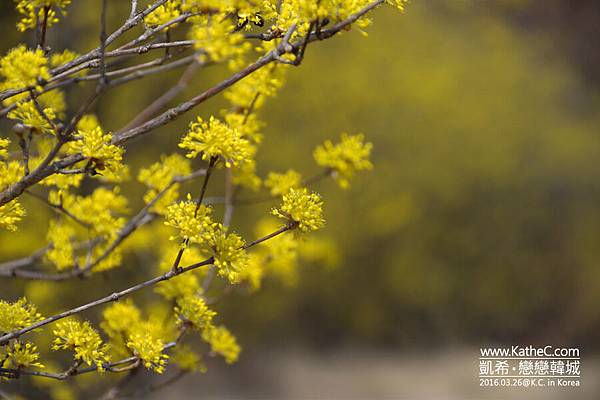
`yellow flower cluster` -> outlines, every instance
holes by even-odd
[[[17,230],[17,223],[21,221],[26,214],[25,210],[17,200],[14,200],[0,206],[0,227],[13,232]]]
[[[172,227],[178,230],[178,236],[173,236],[169,239],[173,240],[178,237],[182,239],[196,243],[200,243],[204,241],[208,238],[211,229],[214,224],[210,217],[212,212],[211,208],[204,205],[197,206],[191,199],[191,195],[188,194],[188,200],[173,204],[167,207],[167,213],[165,221],[165,225]]]
[[[107,348],[103,343],[99,333],[87,321],[81,322],[74,320],[69,320],[57,323],[56,328],[53,332],[55,338],[53,342],[52,350],[70,350],[74,352],[74,359],[85,363],[88,365],[96,365],[99,371],[103,369],[103,364],[108,361]]]
[[[199,371],[203,373],[207,372],[207,368],[203,361],[200,357],[190,346],[182,345],[178,345],[175,349],[170,359],[170,361],[178,366],[181,370],[190,372],[194,372]]]
[[[173,183],[173,178],[187,175],[191,173],[190,161],[176,153],[168,156],[163,155],[159,161],[146,168],[141,169],[138,175],[138,180],[146,185],[148,189],[143,198],[146,204],[150,203],[158,194],[170,185],[172,185],[153,206],[152,210],[160,214],[165,214],[168,205],[176,201],[179,196],[179,183]]]
[[[0,227],[1,227],[9,231],[17,231],[17,223],[21,221],[26,214],[25,210],[17,199],[15,199],[1,206],[0,207]],[[7,162],[0,160],[0,191],[4,190],[11,185],[19,181],[23,177],[24,171],[23,166],[17,161],[11,161]],[[3,148],[3,153],[6,154],[5,148]]]
[[[203,340],[210,344],[212,352],[220,355],[224,357],[225,361],[229,364],[236,362],[239,356],[241,349],[236,340],[236,339],[226,327],[222,326],[214,327],[205,330],[202,334]]]
[[[169,356],[163,353],[164,343],[160,338],[156,338],[148,332],[134,332],[129,338],[126,344],[142,362],[145,368],[153,370],[159,374],[163,374]]]
[[[291,189],[300,187],[302,182],[302,178],[301,174],[291,169],[284,173],[280,173],[270,172],[265,182],[265,186],[269,188],[272,196],[284,195]]]
[[[62,51],[64,52],[59,53],[55,53],[51,55],[50,60],[50,64],[52,67],[56,67],[67,63],[72,61],[79,56],[78,54],[70,50],[66,49]]]
[[[114,187],[112,190],[104,187],[98,187],[90,196],[84,196],[74,195],[65,191],[51,191],[49,195],[49,201],[55,204],[60,204],[79,220],[89,225],[92,232],[106,238],[113,238],[125,223],[125,218],[118,215],[127,212],[128,199],[121,195],[118,187]]]
[[[40,89],[39,84],[50,78],[47,59],[41,49],[31,50],[21,45],[10,50],[6,56],[0,58],[0,90],[22,89],[29,88]],[[43,113],[38,110],[38,106],[26,98],[30,95],[26,92],[7,98],[2,102],[6,105],[12,105],[16,106],[7,114],[8,118],[20,121],[24,128],[33,133],[48,133],[55,134],[51,121],[55,121],[56,117],[62,117],[66,107],[64,93],[59,90],[54,90],[37,96],[37,101]]]
[[[101,127],[97,125],[92,128],[93,121],[89,120],[78,126],[79,139],[69,143],[67,150],[68,154],[76,154],[80,153],[89,161],[91,169],[96,172],[106,170],[110,173],[115,174],[119,172],[123,167],[121,163],[124,149],[118,146],[111,144],[112,135],[108,133],[104,133]]]
[[[53,121],[56,117],[54,110],[49,107],[43,109],[44,115],[40,113],[33,102],[33,101],[18,102],[16,108],[8,113],[8,118],[21,121],[22,124],[28,129],[35,133],[49,133],[53,134],[55,133],[52,126],[48,120]]]
[[[22,298],[13,303],[9,303],[3,300],[0,300],[0,333],[5,333],[24,328],[42,319],[42,315],[38,313],[35,306],[28,302],[25,298]]]
[[[8,151],[7,149],[11,142],[10,139],[6,138],[0,138],[0,159],[8,157]]]
[[[224,92],[224,96],[232,105],[235,109],[245,111],[250,109],[257,110],[261,108],[267,98],[275,96],[278,90],[283,86],[284,80],[284,75],[286,70],[285,65],[272,64],[273,65],[260,69],[234,85]]]
[[[250,155],[250,143],[242,137],[241,133],[219,120],[211,116],[208,122],[203,121],[199,116],[196,122],[192,122],[188,132],[183,138],[178,147],[188,149],[187,158],[196,158],[201,152],[203,160],[208,160],[213,157],[219,157],[224,161],[227,168],[235,166],[247,159]]]
[[[72,267],[74,263],[74,248],[71,239],[75,234],[75,230],[71,225],[51,220],[47,235],[47,241],[51,244],[51,248],[46,252],[44,256],[47,261],[54,265],[57,270],[61,271]]]
[[[162,25],[176,18],[181,14],[180,9],[180,1],[171,0],[166,3],[160,6],[146,16],[144,20],[146,24],[151,27],[157,27]],[[174,25],[165,28],[165,31],[173,27]]]
[[[265,242],[254,250],[250,255],[250,265],[246,270],[243,277],[244,281],[248,282],[251,290],[256,290],[260,288],[263,277],[268,274],[274,276],[288,286],[295,284],[297,280],[297,273],[299,249],[299,242],[298,237],[290,234],[282,234]],[[257,225],[255,232],[258,237],[262,237],[276,230],[279,226],[276,222],[271,219],[262,219]]]
[[[27,49],[23,44],[8,51],[8,54],[0,59],[0,77],[4,78],[0,85],[0,90],[14,89],[18,89],[30,87],[37,87],[40,79],[45,81],[51,77],[47,65],[48,61],[45,56],[42,49],[31,50]]]
[[[177,324],[190,324],[195,329],[202,331],[209,328],[212,324],[212,320],[216,313],[208,308],[203,298],[196,296],[186,296],[178,299],[174,310],[178,317]]]
[[[342,188],[349,188],[349,181],[354,175],[356,171],[365,170],[370,170],[373,166],[369,159],[373,144],[364,142],[364,135],[360,134],[356,135],[350,135],[342,133],[340,142],[335,145],[329,140],[316,148],[313,154],[318,165],[331,169],[334,173],[334,177]]]
[[[193,26],[189,33],[189,39],[195,41],[195,48],[200,50],[199,61],[204,62],[210,61],[216,63],[228,60],[232,68],[236,67],[240,62],[244,54],[248,52],[251,48],[251,44],[244,40],[244,36],[239,32],[235,32],[236,25],[223,14],[196,17]]]
[[[227,278],[232,283],[238,283],[240,280],[240,275],[248,265],[248,257],[246,251],[244,250],[245,242],[240,236],[234,233],[227,233],[227,229],[219,223],[216,228],[212,231],[207,243],[214,259],[214,265],[217,267],[219,275]]]
[[[38,362],[39,354],[37,351],[37,346],[30,342],[23,343],[19,341],[15,341],[12,345],[9,345],[6,351],[6,355],[10,366],[17,369],[21,369],[31,367],[44,368],[44,365]]]
[[[178,275],[172,279],[159,283],[154,290],[164,298],[170,302],[182,297],[202,295],[203,291],[199,281],[206,273],[206,269],[199,268],[192,271]],[[180,248],[178,244],[173,246],[173,242],[169,242],[169,244],[162,249],[162,257],[158,269],[160,273],[164,273],[172,269],[174,259],[173,255],[177,253]],[[189,246],[185,251],[180,261],[180,265],[185,266],[206,259],[206,255],[198,248]]]
[[[71,3],[71,0],[14,0],[17,2],[16,9],[22,16],[21,20],[17,23],[17,29],[22,32],[31,29],[35,29],[39,18],[40,22],[46,18],[46,24],[48,27],[53,25],[58,22],[57,12],[58,12],[64,15],[66,14],[65,8]]]
[[[116,303],[104,309],[103,314],[103,320],[100,325],[110,338],[111,349],[120,356],[124,356],[129,352],[138,357],[146,368],[161,373],[164,371],[168,357],[164,352],[164,342],[161,338],[170,336],[170,333],[163,327],[161,322],[151,319],[144,322],[140,311],[129,299],[123,302]]]
[[[142,319],[140,310],[136,307],[130,299],[128,299],[123,301],[115,303],[104,309],[102,314],[103,320],[100,325],[100,326],[109,337],[111,339],[120,339],[132,329],[136,326],[139,325]]]
[[[284,195],[282,205],[278,208],[272,210],[272,214],[278,217],[285,219],[290,223],[296,225],[303,232],[313,231],[322,228],[325,222],[322,216],[322,207],[323,203],[321,198],[318,194],[309,192],[305,187],[301,189],[291,189],[288,193]]]

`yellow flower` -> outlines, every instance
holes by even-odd
[[[223,96],[227,99],[238,112],[242,112],[250,110],[257,110],[262,107],[266,98],[275,96],[278,90],[283,86],[284,80],[284,73],[286,69],[284,65],[274,64],[273,65],[262,68],[236,83],[224,92]]]
[[[180,15],[180,1],[176,0],[171,0],[166,3],[160,6],[146,16],[144,20],[146,24],[151,27],[157,27],[162,25],[176,18]],[[176,25],[171,25],[165,29],[165,31],[175,26]]]
[[[188,194],[188,200],[173,204],[167,207],[167,212],[165,224],[178,230],[178,236],[173,236],[169,239],[173,240],[178,237],[182,239],[197,243],[203,242],[207,237],[208,232],[211,230],[214,224],[210,217],[212,212],[211,208],[204,205],[197,206],[191,199],[191,195]]]
[[[166,361],[169,357],[169,356],[163,353],[164,345],[163,341],[158,338],[154,338],[149,332],[136,332],[130,336],[126,344],[142,362],[145,368],[155,371],[160,374],[164,372]]]
[[[10,144],[10,139],[6,138],[0,138],[0,158],[4,158],[8,157],[8,151],[7,149]]]
[[[57,323],[56,328],[53,333],[56,337],[53,342],[52,350],[70,350],[74,352],[74,359],[86,363],[88,366],[93,364],[97,366],[98,370],[102,370],[103,364],[108,361],[108,356],[106,355],[107,349],[97,331],[86,321],[82,323],[75,320],[69,320]]]
[[[191,324],[194,328],[202,331],[211,327],[213,318],[217,313],[211,310],[210,310],[203,298],[196,296],[187,296],[178,299],[174,311],[179,316],[178,324]]]
[[[180,370],[192,372],[199,371],[203,373],[207,372],[207,367],[201,358],[190,346],[182,345],[178,344],[175,348],[173,353],[170,359],[170,361],[178,366]]]
[[[7,347],[7,356],[11,366],[18,369],[33,367],[44,368],[44,365],[38,362],[39,354],[37,351],[37,347],[33,343],[27,342],[23,343],[19,341],[15,341],[13,345]]]
[[[138,180],[146,185],[149,189],[144,196],[144,200],[146,204],[150,203],[156,196],[159,193],[172,183],[173,179],[178,176],[184,176],[191,173],[191,168],[190,161],[176,153],[168,156],[162,155],[160,161],[153,164],[147,168],[141,169],[138,175]],[[152,209],[161,214],[165,214],[168,205],[176,201],[179,196],[179,183],[175,183],[170,187],[154,205]]]
[[[13,200],[0,206],[0,227],[13,232],[17,230],[17,223],[21,221],[26,214],[25,210],[17,200]]]
[[[22,32],[29,29],[35,29],[37,25],[38,19],[43,21],[45,13],[45,8],[48,8],[48,13],[46,19],[46,25],[51,26],[58,22],[57,13],[58,12],[65,16],[66,12],[64,9],[71,3],[71,0],[17,0],[16,10],[22,15],[22,18],[17,25],[17,29]]]
[[[10,50],[7,55],[0,59],[0,75],[4,80],[0,85],[0,90],[25,88],[38,86],[39,80],[49,80],[50,74],[47,65],[47,60],[42,49],[28,50],[24,45],[20,45]]]
[[[163,296],[167,300],[174,300],[182,297],[193,296],[202,292],[202,290],[197,276],[191,273],[185,273],[177,276],[167,281],[162,282],[155,287],[155,292]],[[171,266],[173,262],[172,254],[170,260]]]
[[[107,238],[113,238],[125,223],[125,219],[117,214],[127,213],[127,200],[124,196],[120,195],[120,190],[117,186],[111,190],[104,187],[99,187],[90,195],[85,197],[74,195],[66,191],[51,191],[49,195],[49,201],[55,204],[60,204],[67,210],[81,221],[89,225],[92,231],[97,234]]]
[[[103,320],[100,324],[100,326],[105,333],[113,340],[117,339],[119,340],[128,334],[133,329],[140,324],[142,320],[140,311],[133,303],[131,299],[127,299],[120,302],[116,302],[105,308],[102,313]]]
[[[241,349],[237,342],[235,337],[231,334],[227,328],[223,326],[213,327],[204,331],[202,334],[202,339],[210,344],[212,352],[223,356],[225,360],[228,364],[232,364],[238,359]]]
[[[75,232],[72,226],[64,223],[60,223],[55,221],[51,221],[47,236],[47,240],[52,246],[45,254],[45,259],[55,266],[59,271],[72,267],[74,263],[74,248],[71,239]]]
[[[293,188],[298,188],[301,184],[302,180],[302,176],[297,172],[291,169],[284,173],[278,173],[270,172],[265,182],[266,187],[270,188],[270,192],[272,196],[283,195]]]
[[[321,198],[318,194],[309,192],[305,187],[301,189],[291,189],[288,193],[283,196],[283,204],[277,209],[273,209],[272,214],[289,221],[287,222],[295,225],[303,232],[307,232],[319,229],[324,226],[325,221],[322,216],[322,202]]]
[[[318,165],[331,169],[334,173],[334,177],[342,188],[348,188],[350,179],[356,171],[365,170],[370,170],[373,166],[369,159],[373,144],[364,142],[364,135],[360,134],[356,135],[350,135],[343,133],[341,136],[341,141],[335,145],[329,140],[322,145],[317,147],[313,154]]]
[[[121,163],[124,149],[118,146],[111,144],[112,134],[104,133],[100,127],[96,126],[95,128],[88,130],[78,130],[80,138],[79,139],[69,143],[67,150],[68,154],[76,154],[81,153],[85,158],[89,160],[94,171],[102,171],[106,169],[114,173],[119,171],[122,167]]]
[[[189,130],[180,143],[179,147],[189,150],[186,156],[189,158],[195,158],[198,154],[202,153],[202,160],[208,160],[213,157],[219,157],[224,160],[226,167],[236,166],[248,158],[251,154],[250,144],[248,140],[244,139],[239,131],[230,127],[219,120],[211,116],[208,122],[203,121],[199,116],[196,122],[191,122]]]
[[[217,267],[219,275],[227,278],[232,284],[239,283],[241,277],[240,275],[248,265],[248,255],[244,249],[245,241],[238,235],[234,233],[227,233],[227,229],[220,224],[218,224],[209,237],[207,243],[214,258],[214,265]]]
[[[0,333],[6,333],[23,328],[43,319],[42,315],[38,313],[35,306],[27,302],[26,298],[22,298],[13,303],[9,303],[3,300],[0,300]]]
[[[50,58],[50,65],[53,67],[57,67],[72,61],[79,56],[78,54],[74,52],[67,49],[66,49],[61,53],[54,53]]]
[[[18,103],[16,108],[8,113],[8,118],[21,121],[24,126],[36,133],[48,133],[55,134],[52,126],[48,121],[38,110],[32,101]],[[47,118],[51,121],[55,119],[55,114],[52,108],[45,108],[43,111]]]
[[[216,63],[230,59],[230,66],[233,67],[239,63],[243,55],[251,48],[251,44],[245,41],[242,33],[235,31],[236,25],[225,15],[218,15],[202,16],[194,19],[194,24],[189,33],[189,38],[195,41],[195,48],[202,51],[199,57],[201,62],[211,61]]]

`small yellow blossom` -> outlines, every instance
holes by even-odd
[[[50,58],[50,65],[53,67],[57,67],[70,62],[72,61],[79,56],[78,54],[74,52],[67,49],[66,48],[63,52],[59,53],[54,53]]]
[[[235,31],[236,26],[231,20],[224,15],[216,15],[202,16],[195,19],[194,24],[189,33],[189,38],[195,41],[195,48],[201,50],[199,58],[201,62],[211,61],[218,63],[229,59],[231,68],[240,62],[241,57],[251,49],[251,44],[245,41],[242,33]]]
[[[210,344],[212,352],[220,355],[224,357],[225,361],[229,364],[236,362],[239,356],[241,349],[237,342],[235,337],[231,334],[227,328],[223,326],[218,326],[205,330],[202,334],[202,339]]]
[[[196,296],[187,296],[178,299],[174,311],[179,316],[178,324],[186,323],[187,324],[191,324],[194,328],[202,331],[209,328],[212,324],[212,320],[216,313],[208,308],[203,298]]]
[[[221,115],[223,115],[224,121],[233,129],[238,130],[243,138],[247,139],[253,143],[257,144],[261,143],[263,135],[259,131],[265,126],[264,122],[259,119],[255,113],[245,109],[239,108],[237,106],[233,105],[235,112],[231,112],[230,110],[221,110]]]
[[[173,236],[169,239],[173,240],[178,237],[182,239],[197,243],[203,242],[214,225],[211,219],[212,208],[202,204],[198,206],[191,199],[191,195],[188,194],[188,200],[173,204],[167,207],[167,212],[165,224],[178,230],[178,236]]]
[[[248,264],[244,271],[240,275],[240,280],[247,283],[251,292],[255,292],[261,288],[263,278],[265,274],[265,270],[264,266],[267,261],[267,259],[260,254],[253,252],[248,254]]]
[[[296,284],[298,279],[298,269],[299,245],[305,241],[300,241],[298,237],[290,234],[284,233],[265,242],[261,246],[256,248],[256,252],[264,257],[263,267],[266,273],[277,278],[285,285],[292,286]],[[271,219],[264,219],[259,222],[255,231],[259,238],[277,230],[277,224]]]
[[[288,193],[283,196],[283,204],[278,208],[272,210],[272,214],[281,218],[288,220],[289,223],[296,224],[302,232],[307,232],[319,229],[324,226],[325,221],[322,216],[322,207],[323,203],[321,198],[318,194],[309,192],[305,187],[301,189],[291,189]]]
[[[24,175],[24,169],[22,165],[19,161],[10,161],[8,162],[0,161],[0,190],[3,190],[7,187],[19,181]]]
[[[60,204],[67,210],[81,221],[89,225],[90,229],[97,234],[109,238],[114,237],[125,223],[125,218],[117,215],[127,212],[127,198],[121,195],[118,186],[111,190],[104,187],[99,187],[90,196],[78,196],[65,191],[51,191],[48,198],[49,201],[55,204]]]
[[[138,180],[146,185],[149,189],[144,196],[144,200],[146,204],[150,203],[158,194],[170,185],[171,186],[154,205],[152,209],[158,213],[165,214],[167,206],[177,200],[179,196],[179,183],[172,183],[175,177],[187,175],[191,173],[191,166],[189,160],[177,154],[173,154],[168,156],[162,155],[160,161],[153,164],[146,168],[141,169],[138,175]]]
[[[262,107],[266,98],[275,96],[278,90],[283,86],[284,78],[285,66],[280,64],[271,64],[273,65],[262,68],[236,83],[224,92],[224,96],[232,105],[238,111],[242,111],[257,110]]]
[[[270,188],[270,192],[272,196],[285,195],[291,188],[297,188],[301,185],[302,179],[301,174],[291,169],[284,173],[278,173],[270,172],[265,182],[266,187]]]
[[[119,340],[128,335],[130,331],[141,323],[142,319],[140,311],[129,298],[123,301],[114,303],[104,309],[102,313],[103,320],[99,325],[108,336],[112,340],[118,339]]]
[[[233,176],[233,181],[234,185],[239,185],[244,187],[253,191],[256,191],[261,188],[262,182],[261,178],[257,176],[256,171],[256,161],[253,159],[249,159],[232,170]]]
[[[207,370],[207,368],[201,357],[189,346],[183,345],[177,345],[170,359],[170,361],[178,366],[181,370],[185,371],[194,372],[198,371],[204,374]]]
[[[80,131],[86,132],[87,131],[91,131],[101,126],[98,119],[96,115],[92,114],[86,114],[81,118],[77,124],[77,130]]]
[[[47,236],[47,241],[51,244],[51,248],[45,253],[45,259],[56,267],[57,270],[61,271],[73,266],[74,262],[74,250],[71,238],[75,233],[74,228],[68,224],[51,221]]]
[[[8,151],[7,149],[10,144],[10,139],[0,138],[0,158],[7,158],[8,156]]]
[[[25,298],[22,298],[13,303],[9,303],[3,300],[0,300],[0,333],[6,333],[23,328],[43,319],[42,315],[38,313],[35,306],[28,302]]]
[[[67,151],[70,155],[80,153],[91,162],[91,167],[96,171],[102,171],[105,169],[116,171],[120,168],[124,149],[121,147],[111,144],[112,136],[111,134],[104,133],[100,127],[96,127],[91,130],[79,130],[80,139],[74,141],[69,143]]]
[[[25,127],[36,133],[49,133],[53,134],[55,133],[51,124],[38,110],[32,101],[22,102],[18,103],[16,108],[8,113],[8,118],[20,121]],[[55,119],[54,111],[50,108],[45,108],[43,111],[47,118],[51,121]]]
[[[214,264],[217,268],[219,275],[227,278],[231,284],[239,283],[241,274],[248,264],[248,255],[244,248],[245,242],[240,236],[234,233],[227,233],[227,229],[220,224],[218,224],[211,234],[207,241],[207,244],[214,258]]]
[[[189,150],[186,156],[189,158],[194,158],[201,153],[204,160],[208,160],[213,157],[219,157],[224,160],[226,167],[236,166],[251,155],[250,143],[244,139],[239,131],[230,127],[219,120],[211,116],[208,122],[203,121],[199,116],[196,122],[192,122],[188,132],[183,138],[178,147]]]
[[[53,333],[56,337],[53,342],[52,350],[70,350],[74,352],[74,359],[85,363],[89,365],[95,364],[99,370],[102,370],[102,365],[108,361],[107,350],[106,345],[104,345],[98,332],[86,321],[82,323],[75,320],[69,320],[57,323],[56,328]]]
[[[17,29],[22,32],[31,29],[35,29],[39,20],[46,18],[46,25],[51,26],[58,22],[57,12],[63,15],[66,14],[65,8],[71,3],[71,0],[14,0],[17,2],[16,9],[23,16],[17,25]],[[47,16],[45,17],[46,12],[47,12]]]
[[[47,65],[47,60],[42,49],[28,50],[24,45],[20,45],[10,50],[7,55],[0,59],[0,77],[4,78],[3,82],[0,82],[0,90],[13,89],[18,89],[30,87],[37,87],[40,80],[49,80],[50,74]]]
[[[8,360],[11,366],[18,369],[33,367],[44,368],[44,365],[38,362],[39,354],[37,351],[37,346],[30,342],[23,343],[17,340],[13,345],[7,347],[7,352]]]
[[[370,170],[373,166],[369,159],[373,144],[364,142],[364,135],[360,134],[356,135],[349,135],[343,132],[340,142],[334,145],[331,141],[327,141],[322,145],[317,147],[313,154],[318,165],[331,169],[334,173],[334,176],[342,188],[348,188],[350,179],[356,171],[365,170]]]
[[[131,349],[136,356],[140,358],[145,368],[152,370],[160,374],[164,372],[166,363],[169,356],[163,353],[164,345],[163,340],[155,338],[147,332],[136,332],[130,336],[126,346]]]
[[[13,200],[0,206],[0,227],[13,232],[17,230],[17,223],[21,221],[26,214],[25,210],[17,200]]]
[[[147,25],[151,27],[157,27],[162,25],[176,18],[181,14],[180,9],[180,1],[176,0],[170,0],[164,4],[160,6],[146,16],[144,20]],[[165,31],[175,26],[176,25],[171,25],[165,29]]]

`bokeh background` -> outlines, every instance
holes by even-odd
[[[318,171],[310,155],[315,145],[342,132],[363,132],[374,145],[374,171],[359,175],[349,191],[340,191],[333,182],[322,181],[315,188],[325,196],[328,225],[320,238],[327,250],[314,259],[304,261],[296,282],[269,280],[258,294],[234,293],[217,308],[244,348],[240,362],[230,368],[214,361],[205,375],[184,378],[181,385],[157,395],[178,398],[544,398],[597,398],[600,393],[598,351],[600,320],[600,208],[600,2],[593,0],[413,0],[403,15],[388,8],[376,11],[367,38],[355,31],[310,47],[301,68],[290,70],[286,87],[265,107],[265,142],[258,157],[260,173],[293,167],[308,176]],[[582,349],[582,388],[563,391],[544,389],[487,391],[478,389],[478,348],[504,344],[574,346]],[[151,77],[114,91],[99,104],[97,111],[107,128],[117,129],[177,79],[178,70],[163,77]],[[82,51],[96,44],[96,10],[86,2],[73,2],[74,25],[64,24],[50,35],[50,45]],[[128,158],[135,167],[147,164],[167,148],[173,150],[192,115],[187,115],[177,123],[128,146]],[[105,293],[107,287],[137,280],[135,271],[121,276],[83,282],[76,292],[61,284],[46,289],[62,293],[56,304],[67,304],[82,292]],[[0,257],[8,259],[40,245],[44,238],[30,234],[36,223],[29,219],[29,232],[0,237]],[[0,49],[3,53],[21,38],[16,35],[11,0],[0,3]],[[223,78],[225,71],[208,70],[200,72],[180,100]],[[233,224],[252,233],[245,221],[266,213],[264,204],[237,210]],[[197,112],[204,117],[217,111],[223,102],[215,98]],[[22,284],[4,281],[0,290],[11,295],[23,290]],[[73,105],[86,93],[77,87],[69,93]],[[142,187],[132,188],[130,193],[142,193]]]

